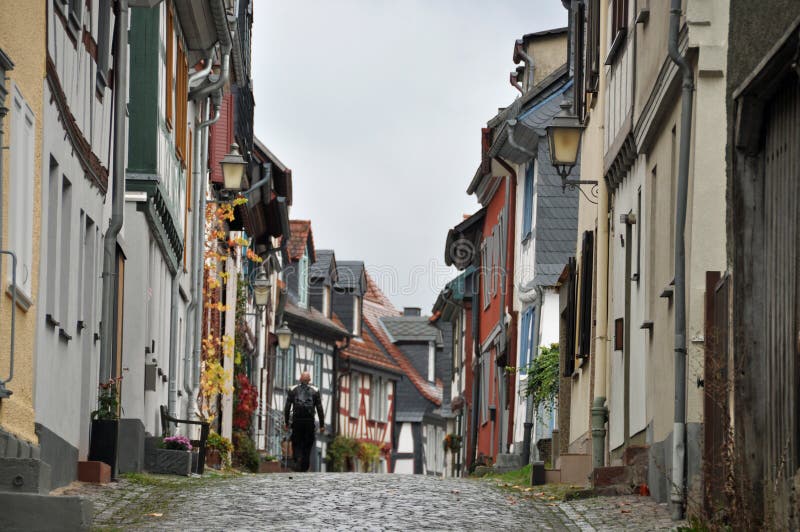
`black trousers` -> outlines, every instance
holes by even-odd
[[[310,464],[310,454],[315,442],[315,425],[313,420],[295,420],[292,426],[292,434],[293,456],[295,464],[295,471],[300,472],[304,472],[308,471]]]

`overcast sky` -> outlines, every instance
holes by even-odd
[[[519,93],[508,84],[508,73],[515,68],[512,58],[514,41],[523,34],[567,25],[567,15],[560,0],[259,0],[255,2],[253,36],[253,75],[256,105],[255,133],[293,172],[292,219],[310,219],[317,249],[334,249],[338,260],[362,260],[396,306],[420,306],[426,315],[443,285],[456,274],[442,262],[447,231],[478,208],[477,201],[464,193],[480,160],[480,127]]]

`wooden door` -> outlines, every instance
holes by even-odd
[[[800,440],[798,429],[798,318],[800,255],[797,250],[800,246],[800,177],[800,84],[794,76],[787,76],[768,105],[765,119],[763,232],[765,283],[765,318],[763,323],[765,340],[764,381],[766,427],[764,471],[766,480],[779,487],[794,475],[798,467],[798,447]]]

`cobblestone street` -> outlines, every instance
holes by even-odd
[[[538,500],[529,492],[517,493],[499,488],[492,482],[469,479],[439,479],[417,475],[333,474],[272,474],[229,477],[190,478],[139,476],[103,486],[85,484],[73,485],[63,493],[88,496],[95,504],[95,528],[101,530],[123,529],[224,530],[477,530],[667,530],[673,527],[666,506],[659,505],[647,497],[607,497],[565,502]]]

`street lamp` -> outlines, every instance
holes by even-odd
[[[572,102],[566,101],[561,103],[561,111],[554,117],[546,128],[551,163],[562,179],[562,188],[569,186],[573,188],[580,185],[587,185],[598,186],[598,181],[582,180],[570,180],[566,178],[577,163],[580,145],[584,127],[576,116],[571,113]]]
[[[255,272],[255,276],[251,284],[253,289],[255,303],[257,307],[265,307],[269,300],[271,284],[266,272],[263,267],[259,267]]]
[[[223,186],[225,190],[235,192],[241,190],[242,186],[242,179],[247,164],[239,151],[239,147],[235,142],[230,147],[231,151],[220,161],[223,175]]]
[[[278,339],[278,344],[280,349],[285,350],[289,348],[291,343],[292,337],[292,332],[284,320],[280,326],[275,332]]]

